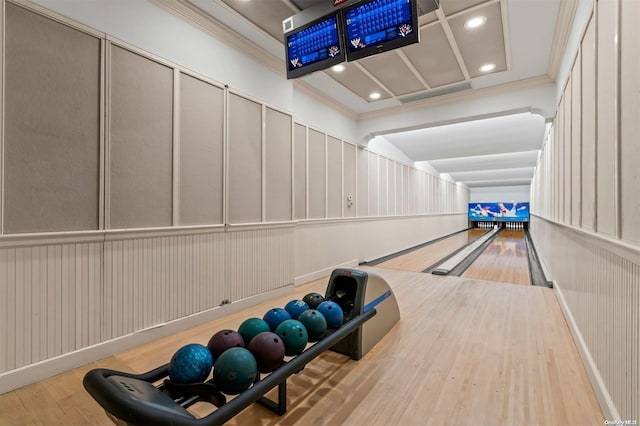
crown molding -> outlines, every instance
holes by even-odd
[[[563,0],[560,5],[554,36],[554,41],[550,57],[549,67],[547,73],[555,82],[557,80],[559,71],[564,55],[574,19],[578,4],[578,0]]]
[[[359,117],[358,113],[348,108],[342,104],[329,97],[311,85],[301,80],[297,80],[292,83],[295,90],[302,92],[320,102],[352,119],[356,121]]]
[[[186,0],[150,0],[156,5],[185,20],[189,23],[203,30],[209,34],[237,51],[241,52],[265,65],[279,74],[285,76],[285,68],[282,60],[265,51],[264,49],[251,40],[238,33],[219,20],[200,9]]]
[[[529,89],[555,83],[548,75],[535,77],[521,80],[488,87],[457,92],[412,103],[360,114],[358,116],[358,120],[365,120],[407,113],[433,107],[476,99],[480,97],[484,97],[493,96],[509,92]]]

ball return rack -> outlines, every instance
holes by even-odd
[[[264,377],[258,374],[256,380],[250,388],[229,400],[210,380],[203,383],[187,384],[176,384],[168,379],[168,363],[145,373],[135,374],[100,368],[91,370],[84,377],[83,384],[88,393],[104,408],[108,417],[117,424],[138,425],[222,425],[256,401],[281,416],[287,411],[287,378],[302,371],[306,365],[325,351],[330,350],[350,356],[353,360],[358,360],[395,325],[399,318],[399,310],[396,300],[386,282],[376,275],[357,270],[340,269],[333,272],[328,286],[326,299],[335,301],[342,307],[345,314],[345,323],[338,329],[329,331],[326,336]],[[217,408],[205,417],[198,418],[186,409],[198,402],[206,402]],[[273,401],[264,395],[278,386],[277,400]],[[377,320],[370,321],[377,316]]]

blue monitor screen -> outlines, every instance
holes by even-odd
[[[523,202],[519,203],[513,202],[483,203],[469,203],[468,207],[468,217],[470,221],[502,221],[525,222],[529,221],[529,202]]]
[[[418,42],[417,14],[415,0],[368,0],[344,9],[343,13],[345,25],[345,33],[348,59],[353,60]]]
[[[338,12],[325,17],[304,27],[295,30],[286,35],[286,42],[288,70],[288,78],[300,77],[311,72],[320,70],[344,61],[345,56],[342,47],[342,39]]]

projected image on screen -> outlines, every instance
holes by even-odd
[[[415,32],[411,1],[407,0],[374,0],[354,8],[345,11],[346,34],[348,42],[348,50],[352,52],[367,48],[368,46],[387,42],[392,40],[409,36]]]
[[[333,58],[339,57],[341,53],[340,44],[340,35],[338,27],[337,14],[295,33],[287,37],[288,66],[290,71],[299,68],[305,67],[318,62]]]
[[[505,221],[524,222],[529,221],[529,202],[524,202],[520,203],[514,202],[500,202],[496,203],[469,203],[468,207],[468,218],[472,221]]]

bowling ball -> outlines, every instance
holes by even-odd
[[[283,308],[272,308],[263,315],[263,320],[266,321],[270,328],[270,331],[275,331],[279,324],[286,320],[291,319],[291,315]]]
[[[285,355],[285,346],[283,341],[277,334],[270,332],[262,332],[253,338],[248,346],[248,348],[254,356],[257,362],[258,371],[265,373],[271,372],[278,368],[283,362]]]
[[[169,364],[168,374],[171,381],[180,384],[185,384],[202,382],[206,380],[211,370],[213,363],[213,359],[209,350],[206,346],[199,344],[189,344],[180,348],[172,357]]]
[[[344,317],[343,311],[338,304],[332,301],[326,301],[317,306],[317,310],[325,317],[327,324],[328,328],[336,329],[340,327],[342,324]]]
[[[238,333],[242,336],[246,348],[252,339],[259,334],[263,332],[267,332],[271,330],[267,322],[262,319],[258,318],[249,318],[241,323],[238,329]]]
[[[317,293],[308,293],[308,294],[304,296],[303,301],[308,305],[310,309],[317,309],[317,306],[321,303],[325,301],[325,299],[321,294]]]
[[[286,304],[284,309],[290,314],[292,319],[297,319],[300,314],[305,311],[309,309],[309,307],[307,303],[301,300],[292,300]]]
[[[240,334],[233,330],[227,329],[216,332],[210,339],[207,345],[214,359],[217,360],[220,355],[228,349],[235,347],[245,347],[245,342]]]
[[[320,340],[325,335],[327,328],[327,323],[325,317],[321,313],[316,310],[309,309],[301,314],[298,319],[304,326],[308,333],[308,337],[310,342],[314,342]]]
[[[285,347],[285,355],[290,356],[294,356],[300,354],[305,348],[308,341],[308,334],[306,329],[302,323],[297,320],[290,319],[284,321],[276,328],[275,333],[283,340]]]
[[[257,363],[255,357],[248,349],[240,347],[235,347],[227,350],[216,360],[214,365],[213,382],[221,391],[227,394],[238,394],[250,387],[255,380],[257,373]]]

